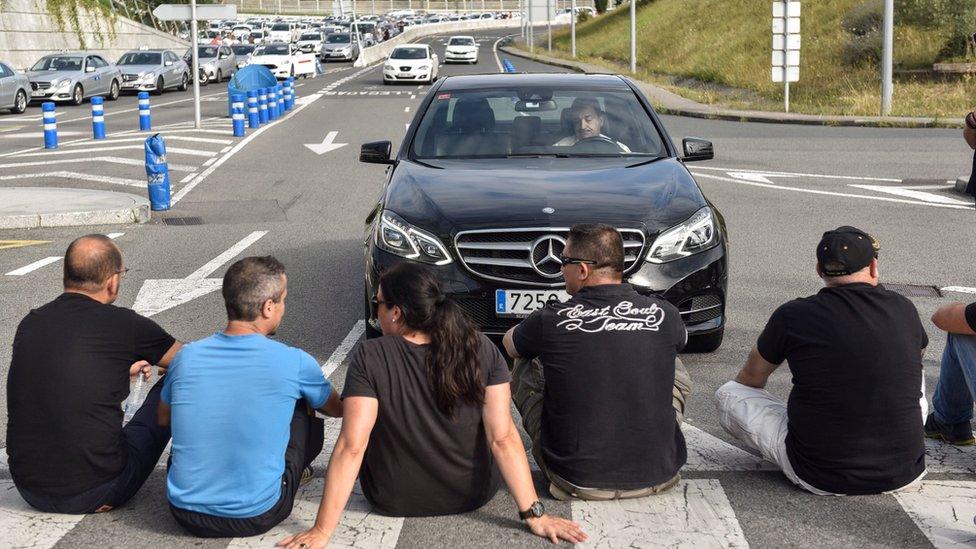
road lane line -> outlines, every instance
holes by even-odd
[[[144,145],[121,145],[117,146],[98,147],[63,150],[56,150],[23,154],[18,157],[37,157],[85,153],[88,152],[98,153],[108,151],[135,150],[144,150]],[[212,157],[218,154],[214,152],[180,148],[174,147],[167,147],[167,154],[173,153],[194,156]]]
[[[4,547],[52,547],[87,515],[75,515],[42,513],[29,506],[21,497],[12,480],[3,478],[0,483],[0,538]]]
[[[110,163],[133,166],[144,166],[144,160],[140,160],[118,157],[113,157],[101,156],[98,157],[58,159],[41,161],[20,162],[0,164],[0,169],[7,168],[27,167],[36,166],[47,166],[53,164],[88,163]],[[197,169],[195,166],[169,163],[169,167],[170,171],[187,171],[191,172]]]
[[[197,173],[194,172],[189,174],[183,178],[179,183],[184,184],[191,180],[192,178],[196,177]]]
[[[885,178],[858,176],[848,176],[821,174],[800,173],[764,170],[726,168],[695,166],[689,169],[720,171],[728,173],[729,171],[741,173],[767,174],[773,176],[810,177],[817,178],[847,180],[866,181],[889,182],[901,183],[903,179]]]
[[[58,178],[73,180],[78,180],[82,182],[98,182],[116,185],[139,187],[146,187],[148,183],[144,180],[137,180],[133,179],[109,176],[86,174],[69,171],[54,171],[56,172],[33,173],[15,174],[0,176],[0,181],[6,180],[27,179],[31,179],[43,177]]]
[[[167,135],[163,132],[162,136],[167,140],[181,141],[225,145],[233,144],[233,140],[225,139],[207,138],[177,135],[173,136]],[[108,138],[102,143],[111,144],[129,142],[141,142],[146,139],[142,137],[126,137],[122,138]],[[95,144],[96,142],[91,139],[87,139],[64,144],[67,148],[86,144]]]
[[[964,201],[932,193],[900,187],[876,185],[869,185],[851,184],[850,187],[900,196],[930,203],[945,204],[968,206],[972,200]]]
[[[404,108],[404,112],[407,113],[411,112],[410,111],[410,107],[408,106]]]
[[[976,481],[928,480],[922,482],[919,488],[897,492],[893,494],[901,506],[931,543],[938,548],[970,546],[976,542],[976,504]]]
[[[686,479],[670,490],[650,497],[607,501],[573,501],[571,505],[573,518],[589,536],[588,541],[575,547],[643,547],[652,546],[685,547],[748,547],[748,543],[729,500],[718,479]],[[658,539],[659,545],[652,542]]]
[[[949,286],[940,289],[943,291],[971,294],[976,294],[976,288],[972,287]]]
[[[496,62],[497,67],[499,72],[502,73],[505,71],[498,55],[498,49],[497,49],[499,42],[507,38],[512,35],[507,35],[509,36],[504,36],[495,41],[492,47],[492,49]]]
[[[365,320],[360,320],[355,323],[350,331],[340,344],[321,367],[325,377],[329,377],[341,364],[347,355],[362,336],[365,331]]]
[[[6,276],[22,276],[30,273],[38,269],[61,260],[63,256],[52,256],[34,262],[22,267],[6,273]]]
[[[687,461],[682,471],[757,471],[778,470],[778,467],[762,458],[745,451],[683,421],[681,428],[686,441],[687,455]]]
[[[966,210],[973,210],[973,206],[962,206],[947,204],[938,204],[913,200],[891,198],[887,197],[874,196],[801,188],[747,181],[701,173],[692,171],[694,177],[700,177],[739,184],[779,190],[838,197],[855,198],[887,202],[942,208]]]
[[[412,100],[416,99],[416,95],[412,94],[411,96],[410,94],[410,99]]]

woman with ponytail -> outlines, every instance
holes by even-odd
[[[518,506],[511,515],[521,517],[533,533],[557,543],[561,540],[577,543],[587,538],[576,523],[546,514],[534,488],[524,446],[511,416],[510,373],[500,352],[443,292],[435,274],[429,267],[404,261],[383,274],[374,304],[384,337],[364,341],[351,353],[343,394],[343,424],[326,473],[325,490],[314,526],[309,531],[283,539],[278,546],[306,549],[325,547],[336,529],[358,475],[364,495],[376,512],[393,516],[430,516],[463,513],[479,509],[495,496],[502,476]]]

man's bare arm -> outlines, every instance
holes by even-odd
[[[510,357],[514,359],[521,358],[515,346],[514,341],[513,335],[515,328],[513,327],[506,332],[503,338],[503,345],[507,353]]]
[[[157,367],[158,366],[162,369],[168,369],[168,368],[176,354],[178,353],[182,346],[182,343],[176,340],[173,344],[160,360],[157,363]]]
[[[778,367],[778,365],[770,363],[763,358],[755,346],[750,353],[746,363],[735,378],[737,382],[747,386],[761,389],[765,387],[769,377]]]
[[[976,334],[966,320],[965,311],[968,304],[956,302],[944,306],[938,309],[931,318],[932,322],[940,329],[949,333],[965,335],[976,335]]]
[[[976,149],[976,130],[971,129],[967,126],[964,130],[964,138],[967,143],[972,149]]]
[[[334,389],[330,394],[323,406],[318,409],[318,411],[330,417],[339,418],[343,416],[343,408],[342,401],[337,393]]]
[[[171,407],[164,402],[160,401],[157,408],[157,421],[158,425],[162,426],[166,426],[170,425],[171,419]]]

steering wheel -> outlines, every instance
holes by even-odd
[[[572,152],[583,153],[619,153],[623,151],[618,144],[612,139],[603,135],[599,135],[581,139],[574,144],[571,148]]]

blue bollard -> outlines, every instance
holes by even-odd
[[[270,118],[268,107],[268,88],[261,88],[258,92],[259,119],[261,124],[266,124],[269,122]]]
[[[44,102],[42,106],[43,132],[44,142],[44,149],[58,149],[58,140],[56,120],[56,107],[54,102]]]
[[[269,120],[273,121],[278,119],[278,115],[277,101],[276,92],[276,87],[268,87],[267,101]]]
[[[156,211],[164,211],[169,209],[171,204],[171,190],[165,143],[163,139],[158,133],[145,140],[145,164],[151,210]]]
[[[233,137],[244,137],[245,132],[244,95],[235,94],[231,97],[232,103],[232,121]]]
[[[294,77],[290,77],[285,80],[284,88],[285,96],[285,107],[286,111],[290,111],[294,105]]]
[[[140,131],[151,131],[151,126],[149,92],[138,92],[138,99],[139,127]]]
[[[92,123],[93,139],[105,139],[106,135],[104,117],[104,99],[100,96],[91,97],[92,115]]]
[[[279,116],[284,116],[286,111],[285,102],[284,85],[280,83],[276,85],[277,90],[278,104],[278,110]]]
[[[256,90],[247,91],[247,116],[249,128],[254,129],[260,127],[260,118],[258,106],[258,94]]]

